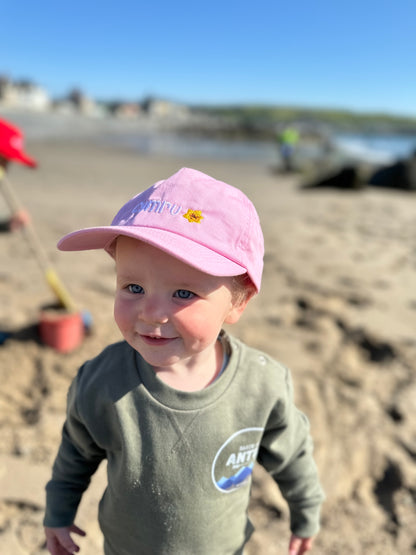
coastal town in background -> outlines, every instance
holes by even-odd
[[[128,119],[137,119],[144,113],[155,116],[173,116],[181,119],[188,115],[189,110],[185,105],[160,99],[145,99],[141,102],[127,102],[121,101],[101,102],[89,97],[77,88],[71,89],[65,97],[57,99],[52,98],[46,89],[31,80],[14,80],[6,76],[0,76],[0,107],[8,109],[20,109],[40,112],[53,111],[64,114],[80,113],[92,117],[102,117],[111,116]]]
[[[257,104],[213,105],[191,104],[152,95],[136,100],[92,98],[80,88],[71,88],[58,98],[52,96],[47,89],[31,79],[13,79],[0,73],[0,114],[21,127],[29,141],[38,139],[87,137],[97,143],[123,147],[144,154],[182,156],[186,155],[215,159],[254,160],[264,163],[276,173],[297,171],[302,174],[307,185],[330,186],[345,188],[362,188],[370,184],[412,190],[416,188],[413,169],[416,159],[416,117],[372,112],[359,112],[346,109],[339,109]],[[373,177],[380,167],[392,168],[383,174],[381,183],[378,174],[373,184]]]
[[[359,112],[346,109],[316,108],[297,106],[274,106],[257,104],[237,105],[191,105],[177,101],[150,95],[136,101],[128,101],[121,99],[103,100],[92,98],[80,88],[70,88],[65,96],[53,98],[45,88],[30,79],[14,79],[7,75],[0,75],[0,109],[4,111],[12,110],[42,113],[51,112],[63,115],[81,115],[97,119],[115,118],[120,120],[135,121],[153,120],[167,126],[193,130],[202,129],[206,132],[225,134],[232,138],[247,137],[260,138],[271,138],[285,126],[295,124],[301,130],[304,137],[326,139],[334,132],[356,132],[372,134],[383,134],[394,133],[416,135],[416,116],[400,116],[387,113]]]

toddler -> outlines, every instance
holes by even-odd
[[[108,485],[98,508],[105,555],[210,555],[241,554],[253,530],[247,515],[253,466],[257,460],[274,477],[290,507],[292,537],[289,544],[290,555],[299,555],[309,550],[319,527],[319,512],[323,497],[312,455],[312,445],[307,418],[294,406],[291,376],[285,367],[226,333],[222,325],[237,322],[252,296],[259,292],[263,265],[263,238],[256,209],[242,191],[195,170],[184,168],[128,201],[120,210],[110,226],[82,229],[65,236],[57,246],[62,250],[105,249],[115,260],[117,281],[113,316],[125,340],[110,346],[82,366],[69,390],[67,416],[51,480],[47,485],[47,504],[44,522],[48,549],[52,555],[73,553],[79,550],[71,535],[85,533],[74,524],[78,504],[101,460],[107,460]]]

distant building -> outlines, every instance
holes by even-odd
[[[5,77],[0,77],[0,105],[12,108],[21,108],[30,110],[41,111],[47,110],[50,106],[51,102],[48,93],[43,88],[28,80],[24,80],[13,82]]]
[[[67,101],[74,106],[76,110],[82,114],[92,116],[97,114],[97,106],[94,100],[86,96],[81,90],[77,89],[73,89],[68,95]]]
[[[115,117],[122,119],[137,119],[140,115],[142,111],[141,106],[137,103],[128,103],[120,102],[112,107],[112,112]]]
[[[183,119],[189,117],[189,108],[184,105],[161,99],[151,98],[147,98],[143,103],[143,108],[147,113],[150,116],[158,118]]]

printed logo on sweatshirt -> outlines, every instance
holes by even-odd
[[[250,479],[258,453],[259,443],[264,428],[258,428],[254,427],[240,430],[227,439],[217,452],[212,465],[212,479],[215,486],[218,490],[224,493],[229,493],[246,484]]]

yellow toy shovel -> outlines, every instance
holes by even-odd
[[[54,293],[59,302],[62,307],[71,312],[78,310],[75,304],[52,266],[32,224],[30,222],[21,228],[26,239],[41,269],[48,284]],[[14,213],[22,209],[21,205],[9,182],[4,169],[0,167],[0,182],[4,197],[12,213]]]

